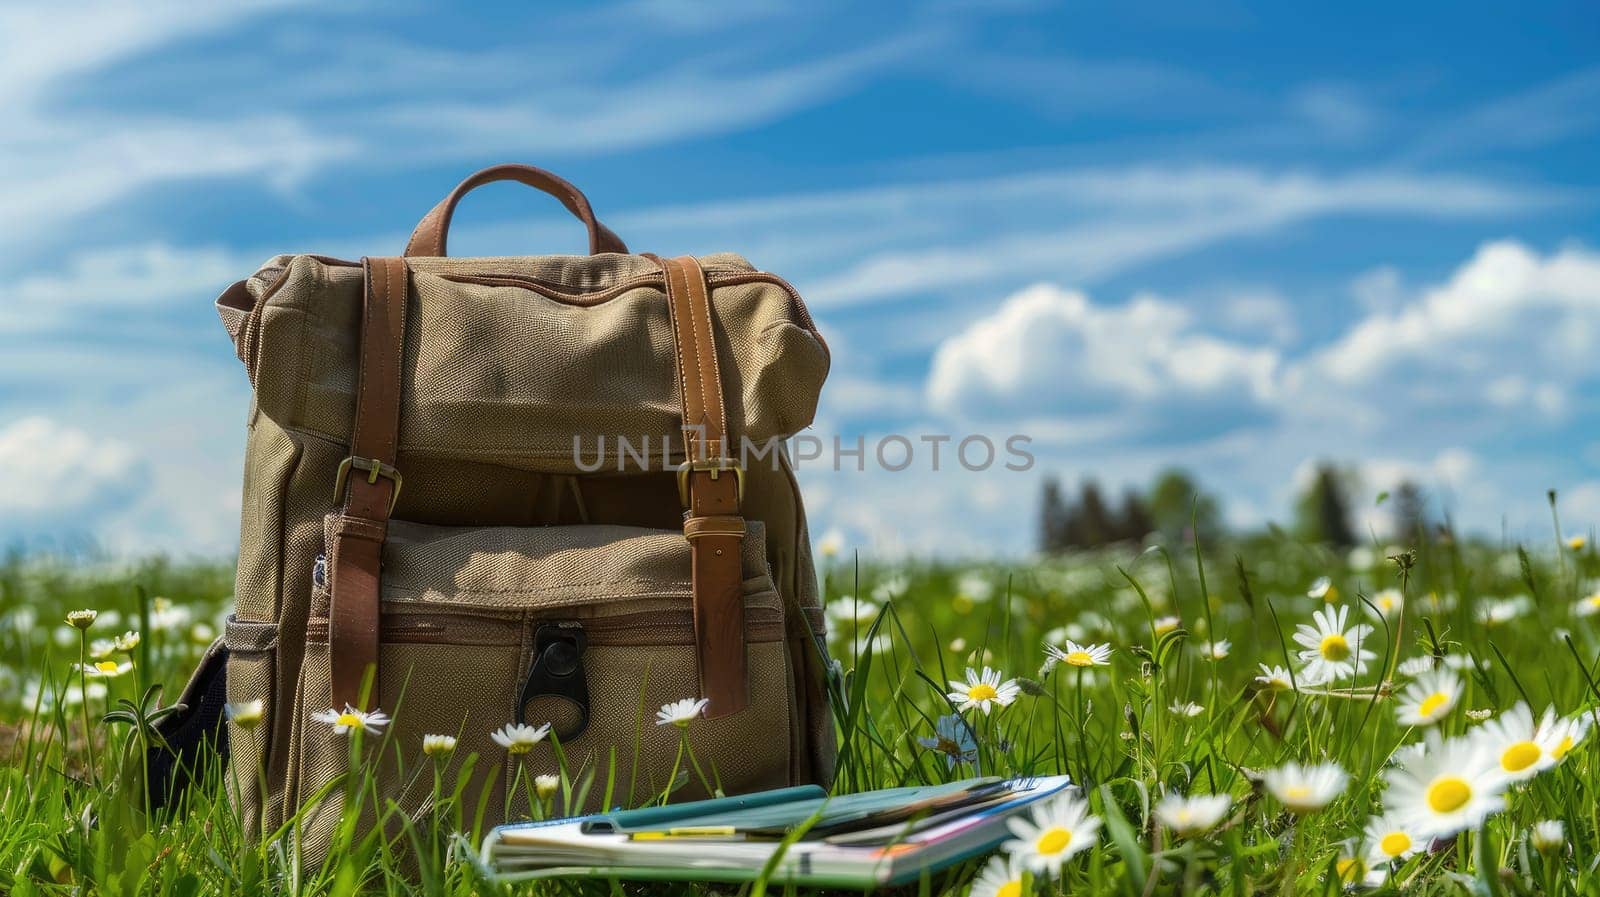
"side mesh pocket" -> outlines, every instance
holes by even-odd
[[[265,797],[261,790],[275,723],[273,719],[278,627],[276,623],[242,621],[230,616],[226,624],[224,642],[228,650],[226,694],[229,705],[250,711],[250,717],[228,722],[231,757],[230,788],[234,791],[236,805],[249,833],[255,836]],[[258,706],[260,710],[259,719],[250,720]]]

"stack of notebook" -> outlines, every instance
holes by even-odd
[[[490,833],[482,849],[483,864],[499,878],[592,877],[736,882],[754,880],[767,871],[771,882],[861,888],[907,883],[993,849],[1009,837],[1006,821],[1036,802],[1072,787],[1065,776],[1012,780],[982,778],[941,785],[900,788],[831,797],[813,785],[735,797],[549,821],[503,825]]]

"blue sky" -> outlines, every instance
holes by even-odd
[[[1368,497],[1408,476],[1424,482],[1436,507],[1481,532],[1544,533],[1544,489],[1560,488],[1574,530],[1600,520],[1600,173],[1600,17],[1581,5],[1449,7],[1308,7],[943,2],[917,5],[655,0],[609,6],[256,3],[6,4],[0,16],[0,444],[0,537],[46,543],[90,539],[122,551],[228,552],[235,541],[247,385],[209,303],[222,288],[277,252],[393,255],[418,217],[466,172],[508,159],[546,165],[579,184],[629,245],[662,253],[736,251],[796,284],[834,347],[834,368],[815,432],[874,441],[887,434],[1029,434],[1038,463],[1032,471],[804,472],[815,528],[874,552],[1021,552],[1031,547],[1040,476],[1096,476],[1113,489],[1181,464],[1222,495],[1230,521],[1247,526],[1282,519],[1312,460],[1325,457],[1360,468]],[[580,252],[581,232],[554,204],[506,187],[468,200],[450,244],[459,255]]]

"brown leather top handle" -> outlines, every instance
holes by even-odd
[[[572,184],[549,171],[528,165],[511,163],[494,166],[479,171],[465,179],[443,200],[427,213],[412,233],[404,253],[405,257],[426,256],[445,256],[448,231],[456,207],[465,194],[480,186],[498,181],[513,180],[542,191],[560,200],[572,214],[585,224],[589,235],[590,253],[628,253],[627,247],[617,235],[597,220],[586,196]]]

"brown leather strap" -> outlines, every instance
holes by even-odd
[[[742,544],[745,527],[740,511],[742,475],[729,455],[725,410],[709,292],[704,274],[695,258],[686,256],[662,261],[677,354],[677,368],[682,405],[686,467],[681,476],[686,499],[685,534],[690,544],[694,617],[701,696],[709,701],[705,715],[714,718],[739,712],[749,704],[744,627]]]
[[[364,305],[361,326],[358,392],[349,457],[341,468],[343,513],[335,523],[331,550],[330,651],[333,706],[378,706],[376,667],[378,661],[382,548],[387,532],[387,524],[401,484],[400,473],[395,469],[401,389],[401,369],[409,273],[403,258],[364,258]],[[372,692],[363,702],[362,685],[369,669],[374,670]]]
[[[560,200],[572,214],[585,224],[588,231],[591,255],[605,252],[628,253],[627,247],[617,235],[597,220],[586,196],[571,183],[548,171],[531,166],[513,163],[494,166],[479,171],[465,179],[443,200],[427,213],[412,233],[404,253],[405,257],[426,256],[445,256],[448,232],[455,208],[465,194],[480,186],[497,181],[514,180],[542,191]]]

